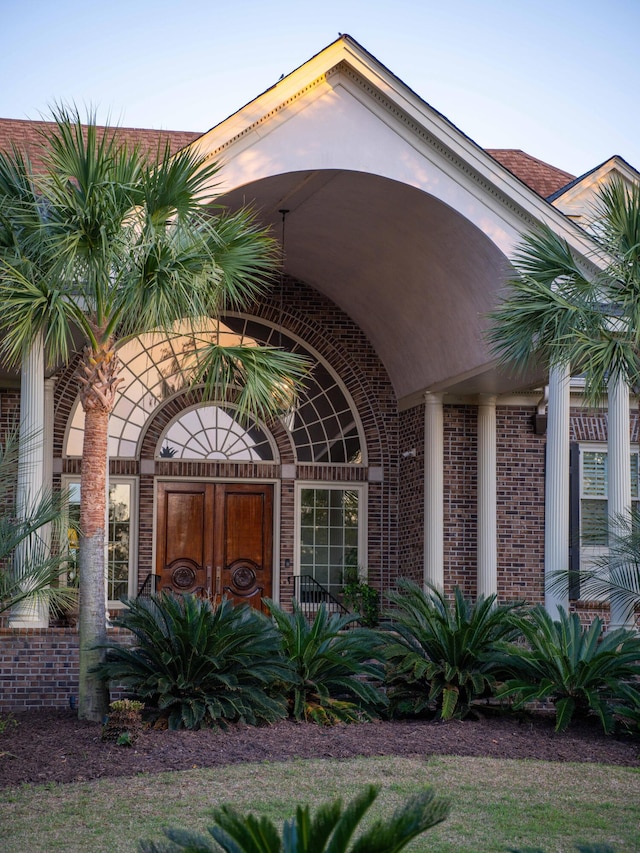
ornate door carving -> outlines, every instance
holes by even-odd
[[[160,575],[159,588],[206,595],[214,599],[226,595],[238,603],[246,603],[261,609],[263,596],[272,596],[273,513],[273,485],[193,482],[186,483],[162,482],[158,484],[157,541],[156,572]]]

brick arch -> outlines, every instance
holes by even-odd
[[[303,282],[286,276],[280,293],[278,285],[243,313],[278,326],[307,344],[321,356],[340,378],[359,415],[367,448],[368,466],[297,465],[297,479],[362,482],[368,478],[368,556],[370,581],[384,589],[391,587],[397,574],[399,459],[399,419],[396,397],[388,375],[378,355],[360,327],[329,299]],[[236,478],[259,476],[274,479],[280,479],[279,465],[263,463],[259,467],[252,463],[161,461],[155,460],[155,476]],[[140,460],[111,461],[111,474],[139,474],[139,572],[142,579],[151,568],[154,490],[154,475],[140,470]],[[77,362],[76,358],[60,373],[56,387],[54,455],[61,458],[68,419],[79,392],[74,375]],[[183,406],[198,402],[191,391],[169,401],[151,417],[142,441],[140,459],[152,461],[160,432]],[[281,558],[293,558],[293,482],[282,480],[282,527],[289,518],[282,542]],[[280,425],[268,425],[276,440],[282,463],[294,463],[290,445]],[[65,460],[64,471],[79,473],[79,460]],[[374,477],[371,468],[378,469]]]
[[[282,327],[283,332],[290,332],[306,343],[325,359],[341,379],[354,403],[361,419],[366,439],[369,466],[384,467],[397,458],[397,403],[394,391],[386,371],[377,354],[359,326],[326,297],[300,281],[286,277],[283,284],[281,299],[273,298],[253,307],[255,316]]]
[[[396,396],[389,377],[377,353],[360,327],[329,299],[303,282],[285,276],[280,294],[272,292],[269,299],[252,307],[248,313],[282,327],[284,333],[290,332],[306,343],[325,359],[340,378],[352,399],[361,419],[368,455],[368,467],[382,469],[382,480],[369,476],[369,579],[384,590],[390,588],[397,577],[399,462],[399,416]],[[298,465],[298,479],[312,479],[316,470],[311,466]],[[328,478],[332,472],[328,470],[324,474]]]

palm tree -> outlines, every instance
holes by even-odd
[[[490,315],[492,325],[488,337],[492,349],[504,364],[522,372],[533,365],[546,367],[550,371],[557,367],[585,377],[585,399],[592,404],[601,400],[608,388],[611,399],[614,392],[626,395],[628,386],[637,386],[640,378],[640,185],[628,185],[621,179],[615,178],[599,189],[590,217],[589,232],[593,239],[593,256],[587,260],[577,256],[566,241],[544,226],[525,236],[512,261],[515,273],[500,304]],[[618,507],[610,505],[609,529],[614,533],[619,515]],[[628,611],[616,611],[616,620],[627,622]],[[613,432],[609,436],[610,448],[618,440]],[[630,481],[624,485],[630,497]],[[616,603],[612,598],[612,616]]]
[[[203,318],[216,318],[224,308],[239,308],[260,294],[278,259],[274,243],[247,211],[232,213],[212,208],[212,188],[219,168],[191,149],[171,157],[168,147],[158,153],[157,162],[151,162],[138,148],[125,145],[114,128],[98,128],[93,117],[84,125],[77,111],[57,107],[52,128],[43,133],[46,173],[35,174],[29,162],[16,151],[0,156],[0,329],[4,334],[0,351],[10,364],[19,365],[36,341],[43,340],[50,365],[68,361],[78,340],[84,346],[77,372],[85,420],[81,483],[79,568],[80,574],[80,675],[79,716],[100,721],[108,700],[102,683],[90,672],[102,655],[93,647],[106,641],[104,553],[108,420],[121,381],[117,344],[147,332],[161,330],[168,333],[185,317],[197,329]],[[273,349],[225,347],[215,343],[200,352],[192,379],[205,383],[205,392],[223,399],[233,390],[238,411],[263,417],[272,410],[303,372],[302,363],[290,354]]]

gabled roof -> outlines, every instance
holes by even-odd
[[[487,153],[499,162],[524,183],[542,197],[547,199],[555,193],[561,190],[574,180],[575,176],[565,171],[551,165],[519,149],[485,149]]]
[[[29,156],[36,170],[42,170],[43,141],[42,132],[53,125],[49,122],[0,118],[0,151],[10,151],[13,145]],[[154,154],[168,142],[173,153],[184,147],[195,140],[200,134],[195,132],[158,130],[134,128],[117,128],[117,135],[130,145],[138,145],[145,153]]]
[[[587,227],[594,212],[594,204],[597,198],[598,190],[609,182],[615,177],[620,178],[629,185],[640,183],[640,173],[617,154],[575,179],[552,195],[549,200],[554,206],[574,221]]]
[[[284,273],[322,293],[357,323],[384,364],[403,409],[417,404],[426,390],[458,394],[497,393],[522,385],[522,380],[497,373],[484,336],[487,319],[506,274],[510,254],[523,230],[545,221],[584,256],[591,254],[591,238],[539,195],[546,190],[539,182],[534,190],[429,105],[349,36],[343,36],[202,136],[164,133],[177,147],[187,142],[223,165],[219,200],[232,210],[252,203],[262,224],[281,229],[283,209],[288,210]],[[551,167],[530,157],[528,180],[535,170],[538,179]],[[572,175],[554,169],[555,189]],[[155,147],[162,132],[153,131],[144,138]],[[123,129],[123,133],[138,135],[138,129]]]
[[[485,149],[487,153],[538,194],[544,198],[567,189],[571,181],[582,180],[541,160],[519,149]],[[0,118],[0,151],[9,151],[12,145],[27,153],[36,168],[42,167],[42,143],[41,132],[52,126],[52,122]],[[153,153],[168,141],[173,154],[202,135],[200,132],[119,127],[117,131],[120,136],[129,143],[138,145],[146,152]]]

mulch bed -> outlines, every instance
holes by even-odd
[[[72,711],[48,709],[14,714],[17,726],[8,725],[0,736],[0,788],[25,783],[61,783],[101,778],[226,765],[243,762],[284,761],[300,758],[323,758],[344,759],[359,756],[402,755],[408,756],[453,755],[556,761],[595,762],[626,766],[640,766],[640,741],[605,737],[595,724],[581,724],[560,735],[554,734],[552,721],[544,717],[490,717],[460,722],[402,721],[368,723],[330,728],[285,721],[266,727],[233,726],[224,731],[213,729],[194,732],[145,730],[131,749],[102,741],[100,725],[79,720]]]

